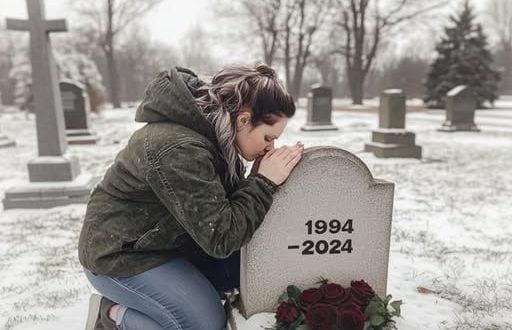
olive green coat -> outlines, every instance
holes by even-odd
[[[214,128],[195,105],[190,86],[199,81],[190,71],[176,68],[158,74],[146,90],[143,101],[137,110],[136,121],[148,123],[132,135],[126,147],[117,155],[113,164],[91,194],[79,240],[79,259],[83,266],[94,273],[115,276],[131,276],[157,266],[198,246],[209,255],[220,258],[226,257],[248,242],[263,220],[272,203],[272,196],[277,186],[260,174],[241,179],[239,186],[233,187],[225,182],[226,166],[215,138]]]

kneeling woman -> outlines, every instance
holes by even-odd
[[[295,112],[294,101],[279,82],[273,69],[263,64],[252,67],[229,67],[218,72],[209,84],[200,80],[190,70],[175,68],[161,73],[151,82],[137,111],[135,121],[148,123],[132,135],[127,145],[119,154],[91,195],[79,241],[79,257],[89,281],[102,296],[93,295],[90,302],[87,329],[142,329],[219,330],[224,328],[226,320],[219,293],[239,286],[239,248],[249,241],[270,208],[276,188],[285,181],[303,155],[302,144],[274,148],[274,142],[282,133],[289,119]],[[241,157],[256,164],[246,178]]]

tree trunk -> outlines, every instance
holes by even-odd
[[[349,87],[353,105],[363,105],[363,98],[364,94],[363,89],[364,79],[362,71],[360,67],[357,67],[355,63],[353,68],[347,68],[347,74],[349,81]]]
[[[121,104],[119,96],[119,84],[118,82],[119,80],[114,53],[113,51],[106,51],[106,55],[108,70],[110,86],[110,99],[114,108],[120,108]]]
[[[108,0],[108,25],[106,37],[106,44],[104,48],[105,53],[107,62],[109,78],[110,95],[110,99],[114,108],[120,108],[121,104],[119,94],[119,78],[117,70],[114,49],[113,15],[114,0]]]

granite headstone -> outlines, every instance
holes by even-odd
[[[70,81],[61,81],[59,84],[62,100],[65,122],[67,140],[68,144],[96,144],[98,139],[96,135],[92,133],[89,127],[89,103],[85,88],[78,83]]]
[[[332,89],[328,87],[320,85],[313,85],[307,97],[307,123],[301,127],[301,130],[306,131],[337,130],[338,129],[332,122]]]
[[[442,126],[438,131],[448,132],[463,131],[473,131],[477,132],[480,131],[474,122],[475,112],[477,105],[477,100],[473,90],[467,86],[461,85],[449,91],[446,96],[446,119]]]
[[[365,279],[381,296],[386,292],[390,238],[393,202],[394,184],[374,178],[365,164],[357,157],[351,153],[335,147],[318,147],[306,149],[302,160],[292,173],[285,184],[275,193],[273,204],[261,226],[250,241],[241,251],[241,304],[243,314],[247,317],[257,312],[273,312],[279,297],[289,284],[294,284],[303,289],[315,286],[320,277],[349,287],[351,280]]]
[[[379,129],[372,131],[372,142],[365,144],[365,151],[374,153],[375,157],[384,158],[396,157],[405,158],[421,158],[422,152],[421,147],[415,144],[415,134],[405,130],[406,97],[402,90],[398,89],[391,89],[383,91],[381,95],[379,109]]]

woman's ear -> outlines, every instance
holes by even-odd
[[[251,122],[252,113],[249,111],[241,111],[237,116],[236,120],[236,124],[237,130],[241,130],[246,127],[248,127]]]

